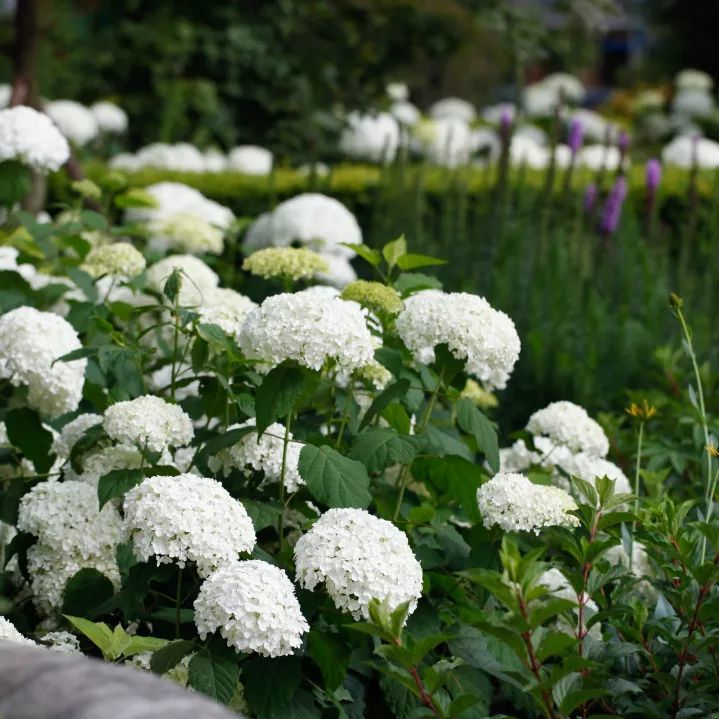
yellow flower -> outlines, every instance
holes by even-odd
[[[625,411],[633,417],[645,421],[651,418],[657,414],[657,409],[653,406],[649,405],[648,401],[645,398],[640,405],[633,402]]]

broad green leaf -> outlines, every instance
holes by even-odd
[[[312,445],[305,445],[300,452],[298,467],[300,475],[305,481],[308,489],[313,497],[330,508],[343,507],[365,508],[371,503],[371,496],[368,489],[369,479],[365,467],[359,462],[345,457],[327,445],[319,447]]]
[[[90,617],[98,607],[113,596],[114,588],[111,581],[104,574],[93,568],[82,568],[66,583],[63,595],[63,612],[75,616]]]
[[[403,234],[399,238],[386,244],[382,250],[382,254],[390,269],[391,269],[396,265],[399,258],[407,253],[407,242]]]
[[[259,657],[254,657],[243,663],[242,670],[242,682],[245,689],[245,697],[253,713],[260,719],[284,719],[286,708],[290,705],[299,687],[300,681],[301,661],[299,657],[290,656],[271,659]]]
[[[105,623],[96,623],[81,617],[78,617],[65,614],[65,618],[79,631],[91,641],[106,655],[112,646],[113,638],[113,633]]]
[[[345,678],[350,659],[350,648],[335,635],[314,630],[309,633],[308,642],[309,654],[320,669],[326,688],[331,691],[339,687]]]
[[[5,416],[5,423],[9,440],[12,445],[21,451],[23,455],[33,463],[38,473],[48,472],[52,465],[54,457],[51,452],[53,440],[52,434],[42,426],[42,422],[38,414],[33,410],[24,407],[9,411]]]
[[[425,255],[408,253],[398,257],[396,263],[399,268],[403,270],[411,270],[434,265],[443,265],[448,262],[445,260]]]
[[[91,210],[81,210],[81,221],[89,228],[96,231],[104,232],[108,230],[108,220],[101,214]]]
[[[412,462],[420,448],[420,442],[415,436],[401,435],[391,428],[371,428],[361,433],[356,439],[350,453],[350,458],[362,462],[370,473],[377,472],[392,464],[408,464]]]
[[[385,388],[373,401],[365,413],[360,425],[360,431],[369,425],[376,416],[382,412],[392,402],[405,396],[410,387],[410,382],[406,379],[400,379]]]
[[[32,183],[30,169],[19,162],[15,161],[5,161],[0,163],[0,206],[6,208],[10,208],[19,201],[30,191]]]
[[[402,272],[392,285],[404,298],[416,292],[426,289],[442,289],[442,283],[435,277],[421,273],[410,273]]]
[[[124,497],[125,493],[142,482],[144,478],[143,470],[137,469],[115,469],[100,477],[97,490],[100,510],[104,506],[106,502],[112,499]]]
[[[275,524],[281,511],[281,505],[277,502],[250,500],[242,497],[241,502],[251,519],[256,533],[267,527]]]
[[[489,420],[481,413],[469,398],[462,398],[457,405],[457,420],[460,427],[466,432],[474,436],[479,449],[485,456],[492,472],[497,473],[500,467],[498,441],[496,431]]]
[[[316,380],[317,374],[292,365],[281,364],[270,371],[265,377],[257,390],[255,403],[257,432],[260,436],[269,425],[279,419],[285,422],[287,417],[293,409],[298,399],[308,387],[308,385]]]
[[[196,653],[189,663],[189,684],[192,688],[205,694],[223,704],[228,704],[234,693],[239,677],[239,663],[237,654],[220,639],[216,637],[202,649]]]
[[[166,644],[153,653],[150,662],[150,669],[156,674],[161,675],[173,668],[188,654],[195,650],[196,644],[194,640],[178,640]]]
[[[165,647],[168,643],[168,639],[135,635],[130,637],[123,652],[125,656],[129,657],[138,654],[146,652],[155,652]]]
[[[172,303],[174,303],[179,294],[184,279],[178,269],[173,269],[166,281],[163,287],[163,295]]]
[[[371,248],[364,244],[352,243],[340,243],[343,245],[355,251],[357,254],[374,267],[378,267],[380,265],[382,257],[378,251]]]

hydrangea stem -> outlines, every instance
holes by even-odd
[[[176,606],[175,623],[175,634],[176,638],[180,638],[181,612],[182,579],[182,567],[178,567],[176,594],[175,602]]]
[[[279,550],[282,551],[284,539],[285,483],[285,477],[287,465],[287,454],[289,442],[289,438],[292,421],[292,411],[290,411],[287,416],[285,430],[285,434],[283,440],[283,447],[281,469],[279,480],[279,492],[280,514],[278,518],[278,526]]]
[[[642,456],[642,452],[645,420],[642,419],[639,424],[634,484],[634,492],[635,496],[634,505],[634,511],[635,517],[638,513],[639,509],[640,476]],[[628,563],[630,572],[633,567],[634,536],[636,529],[636,518],[632,523],[632,530],[630,534]]]

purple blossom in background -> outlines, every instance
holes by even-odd
[[[629,135],[625,130],[620,131],[618,136],[617,143],[618,148],[623,155],[626,153],[629,146]]]
[[[660,160],[653,158],[647,161],[646,166],[646,183],[648,191],[653,195],[656,191],[660,183],[662,171]]]
[[[509,136],[510,129],[513,121],[512,114],[509,109],[505,108],[501,111],[500,120],[500,136],[506,140]]]
[[[573,156],[575,155],[582,146],[583,138],[583,126],[580,120],[573,119],[570,123],[568,137],[568,144]]]
[[[620,219],[623,204],[627,194],[627,183],[624,176],[618,177],[607,198],[602,215],[600,227],[602,233],[607,236],[612,235],[617,229]]]
[[[583,205],[585,213],[590,213],[594,207],[597,197],[598,192],[597,187],[595,183],[589,183],[585,189],[584,196]]]

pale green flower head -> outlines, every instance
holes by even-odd
[[[305,278],[309,278],[319,272],[327,272],[329,267],[325,259],[317,253],[306,248],[278,247],[272,247],[259,250],[253,253],[244,260],[243,269],[253,274],[267,279],[274,278],[286,279],[295,281]]]
[[[146,268],[146,261],[144,257],[134,246],[127,242],[118,242],[93,248],[86,257],[80,268],[93,277],[97,278],[105,275],[109,275],[120,279],[128,280],[140,274]]]
[[[381,314],[396,315],[402,308],[402,301],[397,291],[393,288],[378,282],[358,280],[351,283],[344,288],[341,294],[342,299],[354,301],[374,312]]]

